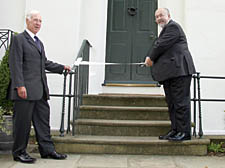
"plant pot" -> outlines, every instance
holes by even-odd
[[[13,143],[12,128],[13,128],[12,125],[12,116],[8,115],[9,116],[5,115],[3,116],[3,120],[0,124],[0,151],[7,152],[12,150]]]

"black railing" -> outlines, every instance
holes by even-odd
[[[193,135],[196,136],[197,136],[196,130],[197,112],[197,108],[198,108],[199,112],[198,116],[199,120],[199,130],[198,134],[200,138],[203,136],[202,119],[202,111],[201,102],[210,102],[208,101],[215,102],[225,102],[225,99],[212,99],[214,98],[202,99],[201,96],[201,90],[200,79],[225,79],[225,77],[215,76],[201,76],[200,73],[196,73],[198,74],[193,75],[194,83],[193,87],[193,91],[194,95],[193,94],[193,99],[190,100],[192,100],[194,104],[193,109],[194,107],[194,123],[195,123],[193,131]],[[197,107],[197,103],[198,103],[198,107]]]
[[[193,75],[193,99],[191,99],[193,102],[194,119],[194,123],[193,136],[197,136],[196,130],[197,118],[197,102],[198,104],[198,108],[199,112],[198,117],[199,115],[199,132],[198,134],[200,138],[203,136],[202,121],[201,104],[200,86],[200,74],[199,72]]]
[[[0,29],[0,49],[4,47],[5,50],[8,49],[10,43],[13,33],[14,32],[8,29]]]
[[[64,136],[65,129],[64,128],[65,105],[65,100],[67,96],[68,98],[68,114],[67,129],[67,133],[71,132],[70,128],[71,120],[70,122],[71,116],[71,102],[73,97],[73,107],[72,128],[72,135],[75,135],[75,121],[79,115],[80,105],[82,104],[82,100],[83,94],[88,94],[89,73],[89,67],[86,65],[76,65],[74,64],[71,72],[64,72],[64,80],[63,95],[49,95],[52,96],[61,96],[63,97],[62,104],[62,112],[60,130],[60,136]],[[90,44],[88,40],[84,40],[82,44],[78,54],[76,60],[80,59],[83,61],[89,61],[89,53],[91,45]],[[66,94],[66,89],[67,75],[69,75],[69,92],[70,93]],[[72,91],[73,89],[73,93],[72,95]],[[73,82],[73,87],[72,85]]]
[[[72,71],[73,69],[75,74],[74,79],[74,95],[73,106],[73,110],[72,129],[72,135],[75,135],[75,120],[78,118],[80,110],[80,105],[82,104],[82,100],[83,94],[88,94],[89,76],[89,66],[87,65],[75,65],[72,67]],[[78,55],[76,59],[77,60],[81,58],[82,61],[89,61],[90,49],[90,47],[92,47],[88,40],[84,40],[79,51]]]
[[[67,124],[66,132],[68,135],[71,131],[71,109],[72,100],[73,98],[73,103],[72,130],[72,135],[75,135],[75,121],[79,115],[79,111],[81,103],[82,105],[82,100],[83,94],[88,94],[88,89],[89,73],[89,69],[88,65],[75,65],[72,67],[72,71],[68,73],[67,71],[64,72],[63,93],[61,94],[50,94],[51,97],[62,97],[62,107],[61,122],[59,131],[61,136],[63,137],[65,132],[65,126],[64,128],[65,122],[64,124],[65,118],[65,106],[66,98],[68,98],[68,108],[67,115],[68,113]],[[80,58],[83,61],[89,61],[89,55],[90,47],[92,47],[89,42],[88,40],[84,40],[82,44],[78,54],[76,60]],[[68,94],[66,94],[67,78],[68,74],[69,76],[69,89]],[[54,74],[56,73],[46,72],[48,74]]]

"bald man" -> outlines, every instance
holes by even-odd
[[[163,85],[164,90],[168,106],[171,123],[171,130],[165,135],[159,136],[159,140],[160,139],[175,141],[191,140],[191,128],[190,105],[190,87],[192,76],[196,72],[192,57],[189,51],[187,41],[185,34],[180,25],[171,19],[170,13],[167,8],[160,8],[156,10],[155,15],[156,22],[162,29],[159,36],[154,43],[152,49],[148,53],[145,60],[145,64],[148,66],[152,66],[152,73],[153,79],[157,81]]]

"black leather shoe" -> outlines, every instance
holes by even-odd
[[[41,158],[49,158],[53,159],[62,160],[67,158],[67,155],[58,153],[55,151],[53,151],[53,152],[46,155],[41,155]]]
[[[26,153],[22,153],[24,154],[20,154],[16,156],[14,156],[14,161],[19,161],[23,163],[34,163],[36,160],[36,158],[33,158]]]
[[[166,135],[160,135],[159,138],[161,140],[168,140],[169,137],[172,137],[177,134],[177,132],[173,130],[169,131]]]
[[[174,136],[172,137],[167,138],[170,140],[173,141],[178,141],[191,140],[191,138],[190,134],[179,132]]]

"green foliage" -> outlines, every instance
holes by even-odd
[[[9,56],[9,47],[8,47],[5,53],[5,54],[0,62],[0,131],[4,132],[7,134],[9,133],[8,128],[5,126],[7,125],[6,122],[7,120],[2,116],[8,115],[12,115],[13,107],[13,103],[11,100],[7,99],[7,93],[10,81],[10,73],[8,60]],[[15,32],[12,34],[16,35],[19,34]]]
[[[224,142],[222,142],[218,144],[211,142],[212,143],[208,146],[208,150],[209,152],[220,153],[224,153],[225,151],[225,149],[223,147]]]
[[[8,87],[10,80],[10,74],[8,62],[9,53],[9,49],[7,49],[4,56],[1,61],[0,64],[0,132],[3,132],[7,134],[10,134],[6,128],[4,123],[5,121],[3,117],[3,115],[12,115],[13,104],[12,101],[7,99],[7,93]]]
[[[3,58],[2,57],[2,61],[0,63],[0,108],[1,106],[0,114],[0,118],[3,115],[7,115],[11,114],[12,108],[13,108],[13,104],[12,101],[7,99],[7,93],[8,87],[10,80],[10,74],[8,62],[9,53],[9,49],[7,49]]]

